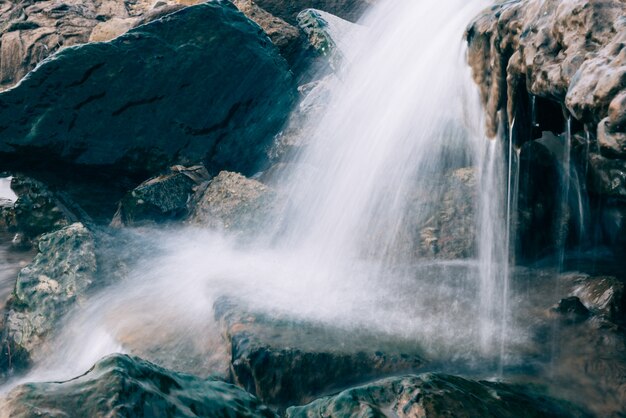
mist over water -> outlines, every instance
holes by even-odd
[[[484,135],[481,105],[465,61],[463,35],[466,25],[489,2],[452,0],[443,2],[419,1],[382,1],[364,19],[358,36],[350,36],[351,50],[330,89],[332,93],[327,110],[310,133],[307,146],[278,182],[277,189],[288,197],[265,234],[244,243],[224,234],[190,227],[160,230],[138,229],[131,231],[133,245],[150,247],[131,267],[127,278],[103,289],[67,316],[51,346],[35,356],[35,367],[18,381],[65,379],[83,372],[104,355],[114,352],[134,353],[172,368],[206,374],[219,372],[225,352],[213,316],[213,304],[219,297],[230,296],[254,311],[348,330],[366,329],[384,338],[414,341],[430,358],[445,358],[468,364],[501,362],[503,340],[512,345],[524,342],[509,339],[515,324],[507,315],[505,279],[508,272],[508,245],[506,241],[506,195],[504,150]],[[406,235],[406,225],[434,215],[426,203],[416,211],[411,197],[429,196],[430,201],[441,200],[446,191],[443,179],[456,169],[470,167],[475,170],[480,199],[476,199],[477,257],[468,261],[415,262],[415,241]],[[110,249],[112,258],[127,251],[123,248]]]

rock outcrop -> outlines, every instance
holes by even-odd
[[[45,338],[53,332],[58,321],[73,305],[83,300],[94,281],[97,267],[96,262],[94,237],[81,223],[75,223],[57,231],[42,236],[38,242],[38,252],[33,261],[19,272],[12,297],[8,304],[4,327],[3,349],[0,364],[5,368],[22,367],[28,363],[34,350],[41,346]]]
[[[24,418],[41,415],[50,416],[69,416],[84,417],[107,416],[194,417],[200,416],[222,418],[232,417],[269,418],[276,418],[275,414],[255,398],[237,387],[217,380],[199,378],[194,376],[172,372],[136,357],[116,354],[103,358],[83,375],[64,382],[32,383],[17,386],[0,401],[0,417]]]
[[[574,118],[590,127],[594,133],[600,121],[612,132],[624,132],[626,65],[623,44],[626,40],[626,21],[622,18],[626,13],[626,5],[620,0],[571,1],[551,0],[516,0],[498,4],[486,10],[468,27],[469,59],[487,109],[489,132],[494,136],[498,128],[498,110],[507,110],[509,120],[513,120],[520,95],[530,94],[561,103]]]
[[[268,12],[284,20],[293,25],[297,24],[297,16],[302,10],[310,8],[322,10],[347,20],[354,22],[361,16],[366,9],[375,2],[372,0],[298,0],[294,1],[276,0],[256,0],[256,4]]]
[[[184,167],[179,165],[170,168],[166,174],[150,179],[142,183],[126,195],[121,201],[117,212],[112,222],[115,226],[126,225],[130,226],[148,223],[155,223],[180,219],[187,214],[187,203],[199,185],[208,180],[208,174],[203,166]]]
[[[272,189],[256,180],[246,178],[240,174],[223,171],[204,186],[198,188],[190,203],[189,223],[222,230],[227,230],[237,233],[245,232],[251,234],[258,232],[265,226],[275,207],[277,195]]]
[[[592,416],[567,403],[558,401],[540,394],[536,394],[523,387],[482,381],[478,382],[451,375],[429,373],[415,376],[395,377],[382,380],[358,387],[349,389],[334,396],[319,399],[308,405],[289,408],[286,416],[290,418],[312,418],[317,417],[340,418],[352,416],[384,417],[391,416],[401,418],[424,417],[430,418],[445,417],[485,417],[512,418],[521,416],[528,417],[585,417]]]
[[[389,340],[389,335],[377,335],[364,330],[345,330],[311,322],[294,320],[252,312],[231,299],[219,298],[214,305],[215,317],[220,323],[231,353],[231,373],[234,381],[269,405],[284,408],[291,405],[309,402],[319,395],[376,377],[418,370],[425,362],[418,347],[413,342],[401,340]]]
[[[217,0],[186,8],[139,27],[109,42],[88,44],[61,50],[34,70],[16,87],[0,94],[0,164],[9,167],[16,165],[49,170],[56,164],[87,168],[92,171],[122,174],[143,180],[176,163],[191,164],[203,162],[212,174],[228,169],[250,174],[262,165],[269,143],[286,118],[295,97],[295,88],[285,62],[265,35],[228,2]]]

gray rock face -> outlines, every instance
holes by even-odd
[[[145,181],[125,196],[120,203],[112,224],[117,226],[122,225],[135,225],[146,223],[180,219],[187,213],[187,204],[196,187],[208,179],[208,174],[203,166],[186,167],[176,166],[170,168],[168,173]]]
[[[474,78],[481,88],[481,95],[486,105],[489,131],[492,136],[496,133],[498,122],[497,112],[501,109],[507,110],[510,121],[514,115],[518,95],[529,93],[562,103],[575,118],[593,128],[603,119],[608,117],[608,130],[613,133],[624,132],[623,118],[626,107],[624,98],[626,70],[622,45],[626,39],[626,21],[622,18],[626,13],[626,4],[621,0],[573,1],[551,0],[516,0],[501,3],[486,10],[469,26],[467,36],[469,43],[469,61],[474,71]]]
[[[394,339],[390,342],[389,335],[377,335],[366,330],[346,330],[304,321],[296,321],[285,318],[269,317],[261,313],[251,312],[228,298],[221,298],[214,304],[215,316],[220,323],[231,354],[231,373],[235,382],[269,405],[283,408],[291,405],[309,402],[317,396],[371,378],[418,370],[425,362],[419,349],[414,342]]]
[[[13,389],[0,403],[0,417],[29,417],[41,415],[59,417],[64,416],[89,417],[104,416],[187,417],[196,417],[200,416],[221,418],[240,417],[261,418],[276,418],[275,414],[252,396],[235,386],[222,382],[173,372],[162,368],[136,357],[116,354],[104,358],[85,374],[69,381],[61,382],[23,384]]]
[[[27,362],[33,350],[41,346],[44,337],[53,331],[57,321],[75,304],[81,301],[92,284],[97,269],[93,235],[81,223],[75,223],[57,231],[43,235],[38,242],[38,253],[30,264],[21,270],[18,275],[13,294],[5,321],[5,338],[2,362],[6,366],[20,366],[19,362]]]
[[[612,159],[606,158],[598,154],[592,154],[589,159],[590,177],[590,192],[606,196],[617,197],[626,199],[626,161],[619,159]]]
[[[338,418],[358,416],[411,418],[416,417],[435,418],[452,417],[496,417],[500,418],[517,417],[583,417],[590,416],[569,404],[527,391],[522,387],[486,382],[473,381],[451,375],[427,373],[422,375],[389,378],[359,387],[349,389],[334,396],[317,400],[306,406],[288,408],[287,413],[288,418],[310,418],[319,417]]]
[[[273,210],[276,197],[276,193],[267,186],[255,180],[246,178],[240,174],[223,171],[209,182],[205,187],[200,187],[190,202],[190,208],[189,223],[236,232],[243,232],[254,233],[262,228]]]
[[[45,160],[47,169],[58,163],[146,178],[171,165],[203,162],[213,174],[224,168],[252,174],[262,163],[269,143],[286,118],[295,96],[295,88],[284,61],[265,35],[228,2],[217,0],[184,9],[137,28],[109,42],[95,43],[64,49],[43,63],[17,86],[0,95],[0,163],[9,166],[22,163],[34,169]]]

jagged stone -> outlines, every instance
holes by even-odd
[[[301,45],[300,33],[297,28],[292,25],[260,8],[253,0],[233,0],[233,4],[250,19],[259,25],[281,52],[288,60],[296,54]]]
[[[83,375],[67,381],[59,382],[28,383],[17,386],[0,401],[0,417],[23,418],[42,415],[59,417],[64,416],[89,417],[102,416],[124,416],[175,417],[179,418],[200,416],[222,418],[232,417],[269,418],[276,418],[275,414],[255,398],[237,387],[217,380],[200,378],[167,370],[139,358],[118,354],[114,354],[99,361]]]
[[[626,161],[619,159],[612,159],[606,158],[598,154],[591,154],[589,158],[590,181],[589,188],[590,192],[604,196],[626,198]]]
[[[45,233],[54,231],[69,225],[77,219],[54,194],[42,183],[34,179],[19,175],[12,177],[11,187],[18,196],[13,208],[16,225],[16,229],[25,234],[29,239]]]
[[[38,242],[38,252],[33,261],[19,272],[5,318],[4,341],[1,363],[4,367],[23,367],[30,359],[34,350],[41,347],[46,337],[53,332],[57,321],[74,305],[81,302],[93,283],[96,271],[96,262],[94,237],[81,223],[75,223],[57,231],[42,236]]]
[[[259,231],[264,225],[273,211],[277,195],[272,189],[256,180],[246,178],[240,174],[223,171],[203,187],[198,188],[190,203],[190,209],[189,222],[193,224],[236,232],[254,233]]]
[[[499,123],[498,111],[505,110],[508,114],[508,121],[513,120],[518,97],[528,93],[555,101],[565,107],[577,120],[594,127],[611,111],[611,131],[624,132],[624,127],[616,123],[624,112],[622,96],[625,90],[626,73],[625,56],[622,46],[626,38],[626,21],[622,18],[626,13],[626,4],[620,0],[569,1],[555,0],[516,0],[499,3],[488,8],[471,23],[467,32],[469,47],[469,61],[487,111],[487,122],[489,134],[495,136]]]
[[[261,8],[293,25],[297,24],[297,16],[303,9],[312,8],[324,11],[350,21],[355,22],[369,6],[373,4],[374,0],[297,0],[293,1],[277,0],[256,0],[256,2]]]
[[[197,186],[204,182],[208,181],[208,174],[203,166],[186,167],[180,166],[175,166],[170,168],[168,173],[145,181],[125,196],[121,201],[117,212],[112,222],[113,225],[136,225],[148,222],[159,222],[179,219],[187,215],[187,205]]]

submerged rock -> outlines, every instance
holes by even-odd
[[[0,403],[0,417],[64,416],[86,417],[105,416],[185,417],[259,417],[276,418],[275,414],[255,398],[237,387],[220,381],[200,378],[167,370],[139,358],[116,353],[101,360],[82,376],[62,382],[29,383],[18,386],[8,393]]]
[[[94,281],[96,269],[95,243],[92,235],[81,223],[75,223],[57,231],[42,236],[38,243],[38,252],[33,261],[19,272],[11,300],[9,302],[5,319],[4,344],[2,355],[2,365],[6,367],[19,367],[28,362],[34,350],[41,346],[45,337],[54,331],[56,323],[74,305],[81,302]]]
[[[184,167],[180,166],[175,166],[170,168],[168,173],[145,181],[125,196],[120,203],[118,210],[113,220],[113,225],[135,225],[146,223],[180,219],[187,214],[187,205],[197,186],[208,179],[208,174],[203,166]]]
[[[223,171],[203,187],[199,188],[190,203],[189,223],[236,232],[245,231],[251,233],[258,232],[266,223],[273,210],[277,196],[275,192],[267,186],[255,180],[246,178],[240,174]]]
[[[236,383],[270,405],[282,408],[295,404],[306,403],[318,396],[370,378],[418,370],[425,363],[420,351],[414,342],[396,339],[390,340],[389,335],[380,335],[364,330],[347,330],[321,324],[251,312],[229,299],[221,297],[214,305],[216,319],[220,321],[225,336],[229,345],[231,356],[231,371],[233,379]]]
[[[7,166],[22,165],[29,169],[55,170],[55,164],[72,165],[95,172],[146,178],[175,163],[186,164],[204,162],[212,174],[224,168],[251,174],[264,162],[267,146],[286,118],[295,97],[295,87],[285,62],[264,34],[229,2],[216,0],[181,10],[134,29],[110,42],[89,44],[62,50],[39,66],[15,88],[0,94],[0,163]]]
[[[526,417],[585,417],[589,415],[570,404],[537,394],[525,387],[482,381],[478,382],[451,375],[428,373],[415,376],[393,377],[344,391],[334,396],[319,399],[308,405],[289,408],[286,416],[290,418],[312,418],[316,417],[339,418],[359,416],[364,417],[385,417],[392,416],[400,418],[422,417],[427,418],[460,417],[496,417],[501,418]]]

